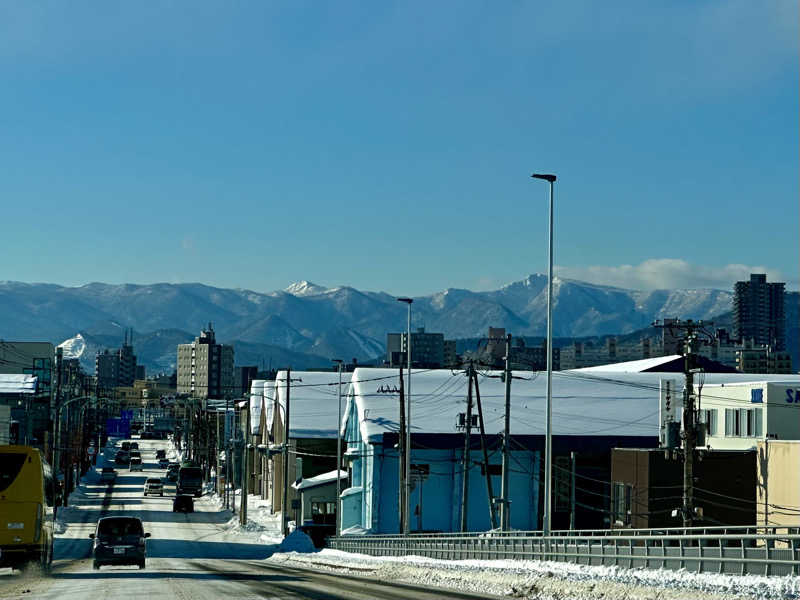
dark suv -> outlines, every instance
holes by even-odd
[[[146,538],[150,537],[150,533],[145,533],[140,519],[133,517],[106,517],[98,520],[95,533],[89,535],[94,540],[93,553],[93,568],[97,569],[105,565],[138,565],[140,569],[145,568],[146,552]]]

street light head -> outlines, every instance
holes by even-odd
[[[413,304],[413,300],[412,298],[404,297],[399,297],[401,298],[397,298],[397,301],[406,303],[410,305],[412,302]]]
[[[545,180],[551,183],[553,183],[557,178],[555,174],[547,174],[535,173],[530,176],[533,178]]]

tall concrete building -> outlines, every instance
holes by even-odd
[[[446,341],[442,333],[426,333],[424,328],[419,328],[416,332],[411,332],[411,351],[412,367],[417,368],[442,368],[445,364],[445,347]],[[387,333],[387,359],[390,367],[400,366],[402,362],[405,366],[405,340],[408,333]],[[452,352],[453,347],[448,345],[448,353]],[[448,360],[454,360],[451,355]]]
[[[96,354],[95,363],[95,374],[98,386],[104,389],[109,389],[122,386],[132,386],[136,378],[137,366],[137,358],[133,351],[132,340],[132,331],[125,331],[125,338],[122,346],[118,349],[111,351],[107,349]]]
[[[774,350],[781,351],[785,350],[785,311],[784,306],[785,286],[784,282],[767,283],[765,274],[750,274],[750,281],[742,281],[735,283],[733,336],[742,341],[751,340],[757,345],[769,346]]]
[[[225,398],[226,394],[236,396],[236,389],[234,377],[234,350],[233,346],[216,343],[213,326],[209,323],[208,329],[203,331],[191,344],[178,344],[177,357],[177,393],[190,395],[197,398]]]

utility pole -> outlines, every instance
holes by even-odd
[[[681,433],[683,462],[683,484],[682,505],[680,511],[684,527],[692,527],[697,510],[694,504],[694,463],[698,434],[698,423],[693,380],[694,374],[700,370],[696,368],[696,354],[700,341],[699,334],[713,340],[713,334],[705,328],[713,326],[711,322],[672,319],[664,322],[656,321],[653,325],[658,328],[669,329],[671,334],[676,329],[684,332],[682,352],[684,361],[683,373],[685,378],[685,384],[683,398],[683,428]]]
[[[337,433],[337,452],[336,475],[336,506],[335,510],[336,524],[335,535],[341,535],[341,512],[340,508],[341,502],[341,479],[340,474],[342,459],[342,423],[341,425],[342,415],[341,397],[342,389],[342,373],[343,361],[340,359],[332,359],[332,362],[336,363],[338,367],[338,391],[337,398],[338,402]]]
[[[284,427],[284,449],[283,472],[282,518],[282,531],[284,536],[288,536],[288,486],[288,476],[289,470],[288,466],[289,458],[289,442],[290,428],[289,424],[290,414],[290,398],[291,376],[291,368],[287,368],[286,381],[286,401]]]
[[[231,480],[231,464],[230,441],[229,410],[230,400],[231,400],[230,393],[226,393],[225,397],[226,401],[226,406],[223,430],[223,443],[226,455],[225,466],[226,467],[224,496],[225,508],[229,509],[229,491]]]
[[[242,495],[240,509],[240,524],[245,525],[247,521],[247,500],[249,489],[249,475],[248,471],[249,467],[248,444],[248,440],[250,432],[249,411],[249,402],[247,405],[247,411],[240,411],[244,415],[244,419],[239,421],[243,436],[242,444],[243,454],[241,462],[242,466],[242,484],[241,482]]]
[[[468,503],[469,481],[471,438],[472,398],[472,366],[470,362],[467,372],[468,380],[467,404],[465,424],[464,448],[462,466],[463,464],[462,485],[462,499],[460,530],[462,533],[468,531]]]
[[[509,527],[509,501],[508,497],[509,491],[510,447],[510,421],[511,399],[511,371],[510,366],[511,334],[507,334],[506,339],[506,350],[504,376],[505,390],[505,407],[502,464],[501,495],[500,516],[500,526],[503,531],[507,531]]]
[[[571,464],[571,474],[570,497],[570,530],[575,530],[576,512],[576,452],[572,450],[570,454]]]
[[[404,375],[403,361],[401,360],[399,368],[400,372],[399,383],[399,408],[400,412],[399,419],[398,452],[399,481],[398,496],[399,533],[403,535],[407,530],[405,525],[407,517],[405,513],[406,475],[405,445],[406,433],[405,404]]]
[[[470,361],[470,369],[472,377],[474,381],[476,402],[477,406],[479,422],[481,447],[483,458],[487,491],[488,505],[491,525],[492,529],[497,529],[497,524],[494,503],[494,497],[490,469],[488,453],[485,440],[485,428],[477,374],[475,371],[472,361]]]

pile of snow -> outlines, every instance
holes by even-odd
[[[276,545],[280,544],[283,539],[281,513],[270,514],[269,507],[271,503],[267,500],[263,500],[260,496],[252,494],[248,495],[248,517],[246,525],[242,525],[239,520],[239,511],[241,504],[241,489],[237,489],[232,496],[237,514],[233,514],[230,510],[226,511],[230,516],[229,520],[221,526],[226,534],[239,539],[244,538],[257,543]],[[204,497],[207,501],[222,512],[224,508],[224,497],[216,493],[211,493]]]
[[[654,598],[669,600],[739,600],[743,598],[800,600],[800,577],[778,577],[702,574],[680,571],[591,566],[557,562],[510,560],[474,560],[450,561],[413,556],[397,557],[376,557],[325,549],[313,555],[295,554],[275,554],[267,561],[311,567],[338,573],[347,572],[362,575],[367,571],[375,579],[454,589],[476,593],[545,600],[567,598],[574,600],[602,598],[606,600],[650,600]]]
[[[316,552],[316,549],[311,538],[300,530],[295,530],[285,538],[283,540],[280,544],[277,551],[285,553],[289,552],[302,553],[312,553]]]

